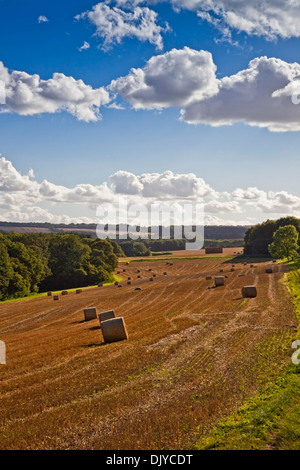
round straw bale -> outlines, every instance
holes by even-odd
[[[58,301],[59,300],[59,296],[58,295],[54,295],[53,298],[54,301]]]
[[[212,280],[212,276],[206,276],[206,279],[207,281]]]
[[[97,319],[97,312],[96,307],[90,307],[85,309],[84,310],[84,315],[85,321],[89,321],[95,319]]]
[[[257,297],[257,290],[256,286],[244,286],[242,289],[242,296],[245,298],[253,298]]]
[[[115,318],[115,314],[114,310],[109,310],[111,311],[101,312],[102,313],[98,314],[98,318],[100,323],[100,326],[103,321],[106,321],[110,319]]]
[[[102,332],[105,343],[110,343],[118,341],[120,341],[128,339],[128,335],[123,317],[118,317],[120,318],[116,318],[108,320],[107,320],[101,323]]]
[[[217,276],[219,277],[215,277],[215,286],[217,287],[226,285],[225,284],[225,277],[223,276]]]
[[[62,293],[61,293],[63,296],[68,295],[68,291],[62,291]]]
[[[48,292],[47,295],[48,297],[52,297],[52,292]]]
[[[269,274],[273,273],[273,269],[270,267],[268,268],[266,268],[266,273]]]

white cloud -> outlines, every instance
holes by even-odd
[[[194,101],[182,111],[182,120],[191,123],[205,123],[213,126],[230,125],[236,122],[243,122],[252,126],[265,127],[272,131],[300,131],[300,107],[292,104],[292,93],[299,81],[300,71],[300,64],[296,63],[291,64],[275,58],[260,57],[250,61],[249,68],[234,75],[222,78],[219,82],[219,92],[209,99]]]
[[[110,182],[101,182],[97,185],[87,184],[78,184],[71,188],[45,180],[40,183],[36,180],[32,169],[26,174],[21,174],[11,163],[3,157],[0,160],[0,220],[27,222],[77,223],[84,222],[89,223],[96,222],[96,209],[100,204],[111,203],[118,204],[127,200],[129,205],[134,204],[149,207],[154,204],[165,204],[182,209],[182,204],[189,202],[204,204],[207,224],[212,225],[226,224],[239,225],[245,225],[271,217],[276,218],[286,215],[300,216],[300,197],[286,191],[268,192],[258,188],[238,188],[231,192],[218,192],[205,181],[193,173],[181,174],[175,174],[171,171],[166,171],[162,173],[147,173],[140,175],[136,175],[127,171],[118,171],[110,177]],[[49,210],[49,205],[56,214]]]
[[[144,186],[139,180],[137,176],[129,172],[120,170],[110,177],[110,178],[114,192],[121,194],[134,195],[138,194],[142,191]]]
[[[49,22],[49,20],[46,16],[42,15],[38,17],[38,23],[44,23]]]
[[[285,191],[281,191],[279,192],[270,192],[267,196],[263,197],[257,202],[257,206],[259,210],[267,214],[269,213],[273,214],[288,215],[293,215],[300,216],[300,197],[292,195]]]
[[[103,44],[102,48],[106,50],[110,49],[114,44],[120,44],[125,37],[135,38],[143,42],[147,41],[156,46],[160,51],[163,47],[162,33],[166,32],[169,28],[168,25],[161,26],[157,23],[158,19],[158,14],[147,7],[134,7],[132,11],[125,11],[119,8],[109,6],[107,1],[93,6],[92,10],[80,14],[75,17],[78,20],[86,18],[97,27],[95,35],[103,39]]]
[[[87,122],[100,120],[99,108],[110,101],[109,92],[103,87],[94,90],[90,85],[86,85],[82,80],[78,80],[60,73],[55,73],[51,79],[46,80],[42,80],[38,74],[30,75],[25,72],[17,71],[9,72],[2,62],[0,62],[0,79],[4,81],[6,94],[6,105],[0,105],[0,112],[14,112],[23,116],[34,115],[44,113],[56,113],[63,110],[73,115],[78,119]]]
[[[86,41],[85,40],[82,46],[77,49],[81,52],[82,52],[82,51],[90,49],[90,44]]]
[[[205,213],[235,213],[237,214],[242,212],[242,211],[239,205],[236,201],[223,202],[219,201],[212,201],[206,204],[205,205]]]
[[[152,57],[143,69],[132,69],[128,75],[112,81],[109,88],[112,92],[120,94],[123,98],[131,103],[134,108],[141,109],[165,108],[175,106],[185,106],[199,99],[203,99],[217,93],[218,89],[218,82],[215,75],[216,67],[213,62],[212,55],[206,51],[198,51],[185,47],[181,50],[174,49],[164,54]]]
[[[112,202],[114,198],[113,191],[108,187],[106,182],[98,186],[94,186],[89,184],[80,184],[70,189],[64,186],[57,185],[45,180],[41,183],[39,190],[40,194],[45,200],[58,202],[90,204],[99,204],[103,202]]]
[[[48,210],[42,208],[37,206],[32,206],[30,207],[25,207],[21,210],[13,210],[2,212],[0,216],[2,221],[24,223],[28,222],[61,224],[82,223],[95,223],[95,219],[86,217],[71,217],[65,214],[58,215],[54,214]]]
[[[228,225],[233,226],[251,226],[258,222],[255,218],[251,217],[247,217],[238,220],[225,218],[205,213],[204,221],[206,226],[224,226]]]
[[[156,173],[150,174],[144,174],[139,178],[141,183],[143,184],[143,189],[142,194],[146,197],[171,197],[179,199],[184,198],[202,198],[206,196],[212,195],[213,191],[211,187],[202,179],[193,174],[174,174],[170,171],[167,171],[161,174]]]
[[[244,32],[249,35],[262,36],[269,40],[273,40],[279,37],[283,38],[300,37],[300,5],[299,0],[253,0],[249,1],[241,0],[165,0],[171,4],[176,11],[184,9],[196,12],[200,18],[208,21],[220,30],[230,39],[230,31],[235,30],[239,32]],[[154,4],[164,0],[117,0],[117,4],[123,7],[131,8],[141,4]]]
[[[107,105],[107,108],[111,109],[120,110],[125,110],[125,107],[115,102],[110,103],[112,104]]]
[[[131,173],[124,171],[119,171],[111,176],[112,187],[115,193],[130,195],[139,195],[145,198],[158,198],[191,199],[197,199],[214,195],[213,189],[202,179],[193,174],[175,174],[171,171],[167,171],[163,173],[150,173],[137,176]]]
[[[300,102],[300,63],[289,63],[276,58],[259,57],[251,61],[248,68],[234,75],[225,77],[221,79],[216,79],[216,67],[210,53],[206,51],[196,51],[186,47],[180,50],[175,49],[160,55],[152,57],[146,64],[144,68],[132,69],[128,75],[112,81],[108,88],[112,92],[119,95],[136,109],[161,109],[169,107],[181,107],[181,119],[187,123],[196,124],[208,124],[212,126],[232,125],[237,122],[242,122],[249,125],[267,128],[272,131],[300,131],[300,106],[295,104]]]
[[[5,193],[16,192],[32,189],[34,189],[34,183],[31,182],[30,179],[32,176],[32,169],[28,175],[23,175],[18,172],[14,167],[11,162],[2,157],[0,159],[0,191]]]
[[[256,200],[265,197],[266,193],[264,191],[260,190],[256,187],[251,187],[245,190],[240,188],[235,189],[232,194],[233,198],[241,200],[249,200],[247,201]]]
[[[243,0],[174,0],[175,5],[190,9],[213,13],[219,19],[223,22],[225,26],[235,29],[240,32],[243,31],[250,35],[264,36],[268,39],[275,39],[276,37],[287,38],[300,36],[300,4],[298,0],[251,0],[251,2],[247,2]]]

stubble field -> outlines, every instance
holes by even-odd
[[[225,253],[226,257],[188,258],[187,252],[179,259],[120,262],[119,267],[122,289],[113,285],[83,290],[82,294],[70,293],[55,303],[52,298],[42,297],[0,305],[0,339],[7,344],[7,366],[0,366],[0,449],[103,449],[107,450],[130,449],[188,449],[216,423],[237,409],[247,397],[276,377],[290,361],[291,347],[297,325],[292,301],[282,280],[287,268],[283,265],[273,265],[273,274],[264,273],[269,261],[251,261],[256,267],[244,266],[241,259],[228,258],[237,249]],[[109,344],[104,343],[98,320],[83,322],[83,308],[95,305],[98,312],[114,309],[117,316],[124,316],[130,340]],[[241,295],[242,286],[254,284],[258,287],[258,298],[244,300]],[[214,288],[214,282],[205,280],[207,275],[218,276],[222,268],[227,277],[225,287]],[[127,277],[131,277],[132,285],[127,285]],[[236,264],[235,271],[231,272],[232,263]],[[157,276],[150,282],[153,272]]]

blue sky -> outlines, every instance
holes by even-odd
[[[0,59],[7,96],[0,115],[0,220],[52,222],[94,221],[96,205],[128,194],[136,202],[150,203],[157,199],[180,201],[180,189],[186,184],[185,199],[206,203],[207,224],[248,224],[289,214],[300,216],[299,166],[300,108],[292,103],[292,93],[299,89],[300,1],[253,2],[255,14],[247,9],[244,2],[220,1],[193,0],[177,0],[162,2],[125,0],[100,2],[94,1],[50,2],[40,1],[0,0]]]

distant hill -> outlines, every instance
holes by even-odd
[[[96,237],[96,224],[68,224],[70,225],[62,224],[40,223],[22,223],[0,222],[0,232],[34,233],[80,233]],[[246,232],[250,226],[205,226],[205,239],[212,240],[237,240],[244,239]],[[146,226],[141,228],[141,233],[146,234],[148,230]],[[126,231],[126,226],[119,226],[120,232]]]

